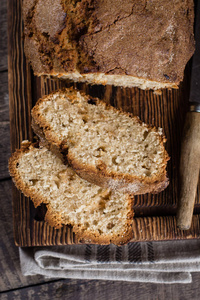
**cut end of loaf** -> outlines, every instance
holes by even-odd
[[[129,115],[113,108],[98,100],[92,98],[72,89],[67,89],[64,91],[58,91],[40,100],[36,105],[32,112],[34,122],[42,130],[45,137],[50,143],[56,143],[59,149],[65,146],[68,151],[67,157],[69,162],[79,175],[83,178],[93,183],[106,187],[114,187],[118,189],[123,188],[126,192],[126,186],[128,186],[127,191],[136,194],[142,194],[150,192],[159,192],[168,186],[168,180],[166,174],[166,168],[168,157],[164,144],[166,140],[160,128],[151,127],[143,123],[137,118]]]
[[[52,71],[48,74],[42,73],[38,73],[35,75],[39,76],[46,75],[50,75],[63,79],[67,79],[72,80],[75,82],[85,82],[91,84],[103,85],[107,85],[120,86],[125,88],[127,87],[131,88],[133,87],[137,87],[144,90],[148,90],[151,89],[157,91],[168,88],[177,89],[179,88],[179,82],[170,82],[164,81],[162,82],[150,80],[143,78],[136,77],[129,75],[108,75],[104,73],[92,73],[82,74],[77,71],[73,73],[68,73],[56,74]]]
[[[35,148],[30,142],[24,142],[21,149],[15,152],[12,156],[9,162],[9,167],[10,173],[16,185],[26,196],[31,197],[35,206],[45,203],[47,206],[46,220],[50,225],[58,228],[64,225],[72,225],[74,231],[79,239],[84,239],[91,243],[96,243],[105,244],[112,243],[120,245],[129,241],[132,237],[132,224],[133,218],[132,199],[128,194],[116,192],[112,192],[108,189],[104,189],[94,185],[80,178],[71,168],[64,165],[60,159],[45,147]]]

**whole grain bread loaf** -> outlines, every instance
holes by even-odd
[[[120,86],[132,87],[137,86],[143,89],[177,88],[179,83],[183,80],[183,73],[186,64],[194,52],[193,21],[194,17],[193,10],[193,0],[183,1],[173,1],[157,0],[147,1],[129,0],[125,1],[117,0],[82,0],[78,1],[70,0],[39,0],[35,1],[25,0],[23,5],[25,44],[25,53],[33,68],[35,75],[52,75],[71,79],[75,81],[88,82],[94,84],[110,84]]]
[[[73,89],[67,89],[55,92],[38,100],[35,106],[32,110],[33,126],[34,131],[42,139],[46,140],[51,146],[55,150],[62,153],[67,159],[69,163],[79,176],[97,185],[113,189],[120,189],[133,194],[157,193],[166,188],[169,182],[166,173],[166,168],[168,155],[164,147],[165,138],[162,133],[162,129],[149,126],[141,122],[138,118],[116,109],[95,98],[91,97]]]
[[[133,199],[130,195],[107,189],[102,189],[101,187],[93,185],[82,179],[69,167],[63,164],[60,158],[44,147],[37,148],[28,141],[24,141],[20,150],[16,151],[9,160],[9,170],[16,187],[23,192],[25,196],[30,197],[36,207],[43,203],[47,204],[47,212],[45,218],[50,225],[58,228],[65,224],[71,225],[78,238],[85,242],[103,244],[113,243],[119,245],[127,243],[132,237],[133,208],[132,210]]]

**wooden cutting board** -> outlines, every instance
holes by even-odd
[[[176,226],[175,214],[179,188],[178,175],[181,138],[185,115],[188,108],[188,101],[190,85],[190,63],[186,68],[184,81],[178,90],[163,90],[161,95],[155,94],[151,91],[144,91],[137,88],[124,88],[108,86],[92,86],[84,84],[77,84],[67,81],[43,77],[39,78],[34,76],[30,67],[27,63],[24,55],[23,42],[23,26],[21,9],[22,5],[22,0],[8,0],[8,53],[9,81],[10,118],[11,128],[11,142],[12,152],[19,148],[22,140],[29,140],[34,141],[34,134],[31,128],[31,109],[37,100],[42,96],[59,88],[73,86],[101,99],[110,104],[127,112],[131,112],[145,122],[163,128],[167,139],[166,148],[171,158],[167,168],[170,184],[165,191],[157,195],[150,194],[136,197],[134,205],[135,215],[133,222],[133,227],[134,237],[132,241],[155,241],[162,240],[200,238],[200,202],[198,188],[196,198],[195,210],[191,229],[187,231],[180,231]],[[44,222],[45,205],[35,209],[31,200],[23,196],[13,185],[13,209],[15,244],[21,246],[62,245],[75,243],[79,243],[73,231],[73,227],[65,226],[61,229],[54,229]]]

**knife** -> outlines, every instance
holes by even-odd
[[[186,115],[185,123],[183,131],[183,135],[181,147],[180,166],[179,172],[180,176],[180,192],[177,210],[177,226],[182,230],[188,230],[191,226],[195,199],[197,188],[198,181],[199,177],[200,161],[200,0],[198,0],[197,6],[195,28],[195,33],[196,47],[192,62],[191,85],[189,101],[190,105],[190,111]]]

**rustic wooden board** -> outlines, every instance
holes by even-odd
[[[10,119],[11,125],[11,145],[12,151],[19,147],[22,140],[26,139],[33,140],[34,136],[31,127],[31,117],[30,112],[32,107],[38,98],[61,87],[73,85],[78,88],[85,91],[93,96],[97,96],[106,102],[125,111],[130,112],[139,117],[143,121],[163,128],[167,139],[166,147],[171,159],[168,165],[168,173],[170,180],[170,185],[165,191],[157,195],[150,195],[139,196],[135,198],[134,208],[136,212],[133,225],[134,235],[133,241],[160,240],[196,238],[200,238],[199,222],[200,205],[198,191],[196,199],[195,214],[190,231],[181,231],[176,228],[175,215],[179,188],[178,175],[181,138],[185,115],[188,108],[188,102],[190,83],[190,65],[187,66],[184,81],[181,85],[179,90],[164,90],[161,95],[154,94],[153,91],[143,91],[137,88],[124,88],[108,86],[92,86],[84,84],[73,84],[72,82],[43,77],[39,78],[33,76],[31,68],[26,62],[23,49],[23,27],[21,11],[22,1],[8,0],[8,58],[9,80]],[[49,226],[43,221],[45,208],[34,209],[32,202],[13,188],[13,205],[14,217],[15,239],[16,244],[20,246],[45,245],[61,245],[73,243],[78,243],[72,228],[65,226],[61,229],[57,230]]]
[[[200,295],[199,282],[200,278],[199,273],[192,273],[192,283],[186,284],[176,284],[168,285],[164,284],[125,282],[120,282],[97,280],[79,280],[73,279],[59,280],[46,279],[42,276],[24,276],[21,274],[18,250],[14,245],[12,225],[11,188],[11,180],[2,180],[0,183],[0,203],[1,209],[0,220],[1,236],[4,238],[0,240],[0,267],[1,265],[0,272],[0,299],[16,299],[20,300],[29,299],[41,299],[45,300],[50,298],[55,299],[68,299],[72,300],[76,299],[87,300],[105,300],[110,299],[120,300],[122,299],[127,300],[131,299],[130,295],[134,295],[139,300],[158,300],[173,299],[180,300],[187,299],[200,300]]]

